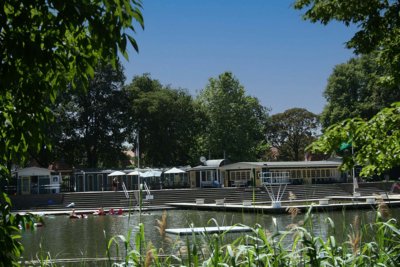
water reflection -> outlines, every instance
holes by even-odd
[[[49,252],[52,258],[62,259],[67,258],[102,257],[106,257],[107,240],[116,235],[127,235],[128,231],[132,230],[132,237],[138,231],[137,226],[139,222],[138,212],[130,215],[118,216],[90,216],[86,219],[70,219],[66,216],[49,216],[44,218],[45,226],[31,231],[26,231],[21,235],[25,250],[23,255],[25,259],[37,259],[39,254]],[[239,223],[251,226],[260,225],[272,233],[278,230],[285,230],[288,225],[301,222],[306,214],[300,214],[293,219],[289,214],[272,215],[270,214],[205,211],[187,210],[171,210],[167,212],[167,228],[182,228],[192,226],[196,227],[221,225],[231,225]],[[375,220],[375,212],[371,210],[336,212],[315,213],[312,218],[313,224],[312,232],[323,237],[334,234],[339,242],[348,236],[345,230],[353,221],[355,216],[359,216],[361,223],[368,223]],[[155,227],[157,219],[161,219],[162,211],[154,211],[142,215],[141,220],[144,224],[146,241],[150,241],[158,248],[165,245]],[[335,230],[331,229],[326,221],[329,216],[335,224]],[[392,214],[398,216],[399,209],[393,209]],[[171,235],[170,237],[176,244],[178,237]],[[277,224],[272,223],[275,216]]]

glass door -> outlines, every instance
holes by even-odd
[[[29,176],[27,177],[21,177],[21,194],[30,194],[30,178]]]

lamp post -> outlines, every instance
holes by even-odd
[[[353,163],[352,171],[353,183],[353,196],[355,197],[359,197],[361,196],[360,192],[356,192],[357,187],[358,189],[358,185],[357,178],[355,176],[355,166],[354,155],[354,151],[353,144],[351,147]]]
[[[140,169],[140,149],[139,136],[139,132],[137,132],[136,137],[137,141],[136,139],[137,145],[136,149],[137,159],[137,168]]]

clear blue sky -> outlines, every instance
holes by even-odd
[[[140,51],[137,55],[130,49],[130,62],[123,62],[127,79],[126,83],[130,83],[134,76],[149,72],[152,78],[159,80],[163,85],[186,89],[194,96],[205,87],[210,77],[216,77],[225,71],[232,71],[245,88],[247,94],[257,97],[264,106],[272,109],[271,114],[282,112],[289,108],[298,107],[305,108],[315,113],[320,113],[326,103],[323,94],[328,78],[334,66],[345,62],[353,56],[352,51],[346,49],[344,43],[351,38],[355,30],[338,23],[325,26],[302,20],[300,11],[292,9],[293,0],[253,0],[249,1],[227,0],[143,0],[143,12],[145,24],[145,31],[138,28],[136,36]]]

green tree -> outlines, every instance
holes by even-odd
[[[233,161],[255,160],[265,151],[260,151],[265,143],[264,128],[265,122],[267,118],[267,111],[259,102],[257,98],[245,95],[245,89],[231,72],[225,72],[217,78],[210,78],[209,83],[204,90],[203,89],[197,99],[208,118],[208,122],[207,127],[204,131],[203,136],[204,147],[208,148],[207,152],[214,158],[221,158],[226,157]]]
[[[400,22],[399,17],[400,1],[374,0],[296,0],[294,4],[294,9],[306,9],[303,18],[312,22],[320,22],[325,25],[333,21],[343,22],[346,26],[355,25],[358,30],[351,39],[346,43],[348,48],[354,49],[357,54],[368,54],[377,50],[379,57],[378,64],[390,70],[389,74],[382,77],[384,81],[398,84],[400,80],[400,57],[398,56],[400,49]]]
[[[110,167],[121,166],[123,162],[126,162],[126,156],[122,151],[127,149],[123,147],[124,142],[128,140],[129,135],[133,132],[125,112],[129,108],[126,92],[121,90],[125,79],[122,66],[118,63],[115,68],[108,64],[100,64],[95,70],[95,74],[93,78],[89,80],[89,84],[86,90],[73,90],[65,91],[59,98],[54,111],[57,116],[57,120],[53,127],[59,127],[58,133],[53,136],[55,144],[53,150],[57,159],[63,159],[68,163],[72,165],[80,165],[93,168],[100,167]]]
[[[266,128],[267,128],[267,139],[270,145],[278,149],[279,151],[279,160],[294,161],[303,160],[305,155],[305,148],[315,140],[319,129],[319,123],[317,115],[302,108],[293,108],[281,113],[275,114],[271,116]]]
[[[327,0],[297,0],[293,6],[297,9],[307,9],[304,18],[314,22],[320,22],[326,25],[333,20],[341,21],[348,25],[353,24],[357,26],[358,30],[353,37],[347,44],[348,48],[353,48],[357,54],[368,54],[374,52],[378,54],[377,63],[384,69],[388,69],[388,75],[383,75],[380,79],[383,83],[398,86],[400,79],[400,22],[399,17],[400,1],[374,0],[357,1]],[[345,142],[352,141],[355,153],[351,162],[345,161],[343,167],[347,168],[356,162],[363,167],[362,175],[368,175],[374,172],[380,173],[383,171],[399,165],[398,156],[399,158],[398,148],[400,137],[393,128],[392,123],[398,128],[398,109],[399,103],[397,102],[390,108],[385,108],[367,122],[360,119],[349,119],[342,123],[330,126],[318,142],[310,148],[314,150],[329,152],[337,149],[338,142]]]
[[[382,67],[378,66],[375,52],[374,54],[366,55],[351,59],[346,63],[335,66],[333,72],[330,76],[324,93],[327,103],[321,115],[321,123],[324,128],[348,118],[359,117],[367,119],[371,118],[380,110],[385,107],[389,107],[392,102],[400,100],[400,91],[398,86],[384,84],[380,81],[380,77],[386,75],[387,71]]]
[[[151,166],[168,166],[189,164],[193,162],[192,155],[193,148],[200,130],[199,110],[196,106],[191,96],[185,90],[175,89],[161,85],[159,81],[153,79],[147,74],[134,77],[132,83],[126,87],[130,98],[130,110],[132,124],[134,128],[139,135],[139,142],[141,159],[142,165]]]
[[[348,119],[340,123],[332,125],[325,131],[324,135],[315,142],[309,147],[310,151],[327,153],[328,154],[337,152],[341,145],[346,144],[351,144],[353,148],[353,153],[345,153],[342,168],[344,170],[350,170],[355,165],[359,165],[363,166],[360,176],[369,177],[375,174],[380,174],[394,167],[400,165],[400,107],[400,103],[394,103],[390,108],[385,108],[379,112],[368,121],[358,118]]]
[[[0,173],[2,179],[8,178],[11,163],[23,164],[28,154],[28,150],[39,151],[45,146],[50,149],[47,137],[46,127],[53,121],[54,116],[48,104],[55,101],[58,93],[66,90],[69,85],[75,88],[76,82],[86,85],[94,73],[94,69],[100,60],[107,60],[115,66],[119,51],[122,55],[127,56],[126,48],[128,39],[137,51],[137,45],[131,34],[134,30],[133,21],[137,22],[143,27],[140,2],[134,0],[128,1],[99,0],[77,1],[36,0],[28,1],[3,0],[0,9],[0,123]],[[18,264],[18,252],[21,248],[16,235],[17,220],[12,220],[13,216],[4,204],[0,205],[3,214],[0,218],[0,258],[3,265]],[[11,228],[8,222],[13,222]],[[3,200],[6,196],[1,194]]]

